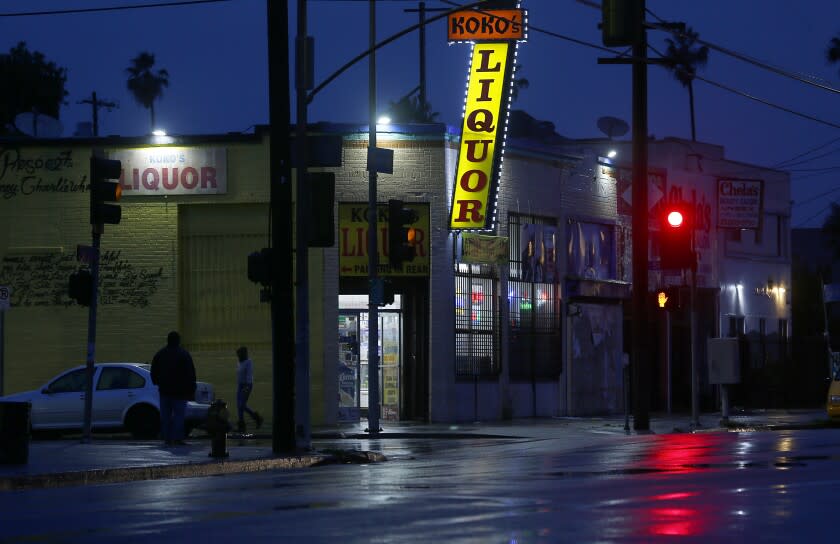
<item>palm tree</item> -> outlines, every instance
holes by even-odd
[[[429,102],[421,103],[420,98],[413,95],[413,91],[395,102],[390,101],[388,109],[393,121],[397,123],[433,123],[440,113],[431,111],[431,106]]]
[[[515,77],[512,82],[510,101],[511,103],[517,100],[519,96],[519,91],[523,90],[528,88],[530,83],[528,79],[523,77]],[[516,74],[520,73],[523,68],[522,65],[517,64],[514,68],[514,73]]]
[[[148,52],[140,52],[138,56],[131,60],[131,65],[126,70],[129,75],[127,82],[127,87],[137,102],[145,108],[149,109],[151,118],[151,128],[155,130],[155,117],[154,102],[162,97],[164,87],[168,87],[169,77],[167,70],[161,69],[154,73],[155,56]]]
[[[831,39],[828,47],[826,51],[826,57],[829,63],[840,63],[840,33],[838,36]]]
[[[692,141],[696,141],[695,115],[694,106],[693,83],[698,68],[706,64],[708,57],[709,48],[705,46],[693,48],[699,35],[688,26],[685,31],[677,35],[676,40],[666,39],[668,46],[667,51],[664,57],[665,65],[682,85],[688,88],[689,93]]]

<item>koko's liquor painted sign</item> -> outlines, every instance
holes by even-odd
[[[515,39],[500,39],[502,27],[495,34],[489,31],[496,28],[493,20],[511,21],[509,10],[475,12],[474,17],[487,19],[485,34],[480,23],[473,25],[464,19],[459,27],[466,31],[474,27],[475,32],[460,35],[461,39],[474,40],[466,98],[450,218],[450,230],[491,230],[495,222],[497,185],[503,150],[511,78],[514,70],[514,52],[517,44]],[[518,16],[517,31],[524,36],[524,11],[514,10]],[[471,12],[458,12],[467,17]]]
[[[404,264],[401,270],[395,270],[388,264],[388,204],[377,204],[377,245],[379,268],[377,273],[381,276],[428,276],[430,272],[430,212],[428,203],[405,202],[404,206],[415,211],[419,219],[412,226],[415,230],[416,241],[414,258]],[[339,202],[338,207],[338,228],[339,268],[341,276],[368,276],[368,205],[364,203],[353,203]]]

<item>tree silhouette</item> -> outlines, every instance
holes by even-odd
[[[10,49],[9,53],[0,55],[0,119],[0,134],[15,132],[13,125],[16,114],[33,111],[58,118],[60,113],[60,108],[68,94],[65,88],[67,70],[47,60],[42,53],[28,50],[25,42],[19,42],[16,46]]]
[[[150,110],[151,130],[155,130],[155,115],[154,102],[163,96],[163,89],[169,85],[169,75],[166,69],[161,69],[154,73],[155,56],[148,52],[140,52],[138,56],[131,60],[131,65],[126,70],[129,75],[127,82],[127,87],[132,94],[137,103]]]
[[[670,70],[672,74],[683,86],[688,88],[689,94],[692,141],[696,141],[696,134],[693,83],[698,68],[706,65],[709,49],[706,45],[696,48],[694,46],[699,35],[688,26],[685,31],[677,35],[676,40],[666,39],[668,46],[664,59],[666,67]]]
[[[528,88],[530,84],[529,80],[527,78],[519,77],[514,77],[512,83],[511,94],[510,99],[511,103],[518,99],[520,90],[523,90]],[[514,74],[520,73],[523,68],[522,65],[516,64],[514,70]]]
[[[840,64],[840,34],[837,36],[832,38],[830,41],[826,51],[826,57],[829,63],[833,64],[836,63]]]
[[[829,246],[835,257],[840,258],[840,205],[834,202],[830,204],[830,211],[822,227],[822,231]]]
[[[431,106],[429,102],[421,103],[419,97],[411,93],[404,96],[395,102],[393,101],[389,102],[388,110],[394,123],[433,123],[440,113],[431,111]]]

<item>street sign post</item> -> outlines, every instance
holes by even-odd
[[[0,285],[0,396],[4,396],[4,360],[5,338],[5,313],[10,307],[11,290],[8,286]]]

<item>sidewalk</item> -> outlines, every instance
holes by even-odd
[[[0,492],[8,490],[212,475],[310,467],[324,464],[353,462],[368,463],[386,460],[384,455],[375,451],[382,441],[424,439],[536,438],[566,436],[572,441],[578,432],[634,434],[632,416],[629,421],[629,431],[625,429],[624,415],[604,417],[557,417],[495,422],[453,424],[383,423],[384,430],[374,438],[364,431],[368,422],[312,430],[313,450],[299,455],[273,456],[270,435],[250,436],[246,438],[228,437],[227,444],[228,458],[210,458],[210,441],[205,437],[190,438],[188,445],[165,447],[158,442],[94,436],[91,443],[82,443],[76,438],[56,440],[34,440],[30,443],[28,464],[22,465],[0,465]],[[829,423],[824,410],[769,410],[731,414],[729,426],[722,426],[719,414],[701,414],[699,428],[693,429],[688,414],[650,414],[650,431],[637,431],[658,434],[736,430],[770,430],[826,427]]]

